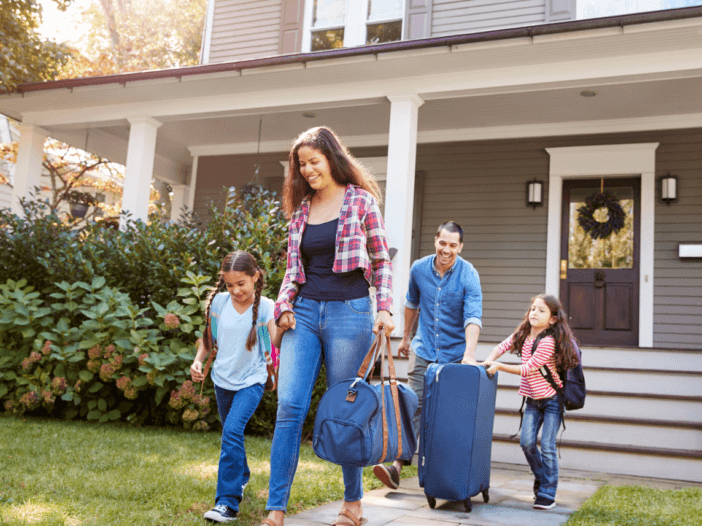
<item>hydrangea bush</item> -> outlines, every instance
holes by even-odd
[[[210,222],[202,226],[192,214],[185,214],[179,223],[145,223],[128,221],[126,230],[115,230],[94,222],[79,230],[47,212],[45,202],[24,200],[24,218],[0,209],[0,354],[0,407],[9,412],[47,414],[62,418],[84,418],[102,422],[118,420],[139,424],[172,424],[195,430],[211,428],[218,421],[212,379],[206,379],[203,391],[189,380],[189,369],[204,328],[202,304],[217,275],[223,256],[237,248],[252,252],[266,274],[265,295],[275,299],[284,273],[287,224],[274,194],[259,187],[249,187],[237,194],[230,188],[224,209],[210,206]],[[249,430],[261,434],[271,434],[275,421],[276,393],[266,393]]]

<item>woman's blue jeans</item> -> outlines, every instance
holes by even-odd
[[[244,430],[249,420],[258,406],[262,397],[264,389],[263,384],[256,384],[235,392],[215,386],[216,399],[219,413],[223,428],[215,504],[224,504],[237,511],[242,498],[244,489],[250,478],[250,472],[246,457],[244,442]]]
[[[373,317],[370,297],[343,301],[319,301],[298,297],[294,303],[296,327],[285,332],[281,346],[279,373],[277,417],[271,452],[271,471],[268,501],[265,509],[286,511],[294,476],[298,465],[302,427],[309,409],[313,388],[324,358],[328,387],[344,379],[355,377],[373,341]],[[348,502],[358,501],[363,497],[362,480],[362,468],[342,467],[345,489],[344,500]]]
[[[555,500],[558,482],[558,461],[556,444],[557,434],[561,424],[561,409],[557,395],[550,398],[538,400],[527,398],[520,438],[520,443],[528,463],[536,479],[539,483],[538,496],[553,500]],[[541,451],[539,451],[537,444],[537,437],[539,430],[542,426]]]

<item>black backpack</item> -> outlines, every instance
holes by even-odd
[[[586,391],[584,375],[582,365],[582,354],[575,340],[572,340],[578,355],[578,363],[575,367],[563,371],[559,371],[559,377],[563,386],[562,389],[558,387],[553,377],[550,369],[546,366],[542,366],[539,370],[541,374],[549,383],[559,396],[559,400],[561,407],[563,429],[565,430],[565,409],[570,411],[580,409],[584,406]],[[543,331],[536,338],[532,346],[532,355],[542,338],[549,335],[553,336],[549,331]],[[520,421],[519,430],[511,438],[515,438],[521,429],[526,397],[524,397],[519,411],[520,415]]]
[[[575,341],[573,341],[578,357],[578,364],[574,367],[565,371],[559,371],[559,375],[563,388],[559,388],[556,383],[549,368],[543,365],[539,370],[542,376],[548,381],[551,386],[559,395],[564,408],[569,411],[580,409],[584,407],[586,395],[586,389],[582,363],[582,354]],[[537,337],[534,347],[535,348],[540,338]]]

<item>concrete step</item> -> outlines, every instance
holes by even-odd
[[[584,372],[587,389],[594,391],[648,395],[661,395],[691,397],[702,397],[702,373],[682,371],[660,371],[585,367]],[[517,375],[500,373],[498,380],[498,385],[518,386],[521,378]]]
[[[560,451],[559,468],[576,469],[586,471],[599,471],[608,473],[669,479],[702,482],[702,451],[692,452],[625,446],[619,446],[608,444],[586,443],[564,439],[560,442]],[[511,440],[506,436],[495,435],[493,439],[492,462],[499,462],[525,464],[525,458],[517,440]]]
[[[572,439],[582,442],[635,447],[680,450],[702,453],[702,423],[677,422],[633,419],[635,418],[619,419],[579,415],[574,412],[566,415],[566,430],[558,436],[564,439]],[[514,435],[519,428],[519,412],[498,410],[495,416],[494,435]]]
[[[694,423],[702,422],[702,397],[694,398],[678,397],[663,395],[656,397],[649,395],[603,392],[588,390],[585,406],[581,410],[566,413],[568,417],[572,415],[595,416],[601,416],[624,419],[628,418],[651,419],[664,421]],[[504,410],[518,410],[522,402],[522,398],[518,393],[516,386],[500,386],[497,393],[496,408]]]
[[[627,348],[581,347],[584,367],[593,367],[604,368],[671,371],[685,371],[702,373],[702,350],[682,350]],[[476,357],[480,362],[487,357],[496,344],[484,343],[479,343],[476,349]],[[507,363],[519,363],[519,357],[510,353],[505,355],[499,360]]]

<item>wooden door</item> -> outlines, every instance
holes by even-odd
[[[634,346],[638,345],[640,202],[640,180],[636,178],[617,179],[564,181],[561,251],[560,284],[560,297],[576,336],[582,344]],[[578,223],[578,209],[584,205],[587,197],[601,190],[602,183],[605,190],[618,198],[625,215],[624,225],[622,229],[602,239],[594,239]],[[603,210],[593,214],[597,221],[606,222],[608,217]]]

